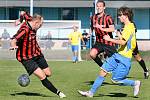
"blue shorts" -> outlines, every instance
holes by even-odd
[[[107,72],[112,72],[112,80],[117,81],[119,81],[125,79],[129,72],[131,65],[131,59],[129,58],[127,58],[117,53],[113,54],[112,56],[107,59],[106,60],[102,66],[102,69]]]
[[[78,45],[72,45],[72,50],[73,52],[77,52],[78,50]]]

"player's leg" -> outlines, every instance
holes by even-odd
[[[34,72],[34,76],[35,74],[41,81],[44,87],[45,87],[51,91],[52,92],[58,95],[59,95],[60,91],[57,89],[56,88],[47,78],[45,74],[42,69],[38,67]]]
[[[118,83],[119,85],[128,86],[132,86],[134,89],[134,96],[137,96],[139,92],[140,86],[140,81],[136,80],[137,81],[131,80],[130,80],[126,78],[128,74],[130,69],[131,63],[130,59],[126,58],[125,59],[123,58],[124,59],[120,60],[117,59],[118,65],[114,71],[112,71],[112,80],[114,83]],[[117,58],[121,58],[119,56]]]
[[[101,70],[100,70],[99,74],[95,81],[94,82],[94,83],[89,91],[84,92],[82,91],[78,91],[81,95],[89,97],[93,97],[93,96],[99,87],[101,87],[102,84],[105,79],[105,77],[107,74],[109,72],[113,70],[114,70],[115,67],[113,66],[116,66],[117,63],[116,63],[114,58],[112,57],[111,57],[107,59],[106,62],[105,61],[101,68],[103,69]]]
[[[103,63],[101,59],[100,59],[98,55],[102,52],[103,52],[101,45],[97,43],[95,43],[95,45],[93,47],[90,51],[90,55],[93,60],[101,67]]]
[[[75,60],[75,64],[78,60],[78,45],[75,45],[74,52]]]
[[[52,70],[51,72],[50,66],[49,68],[47,62],[44,57],[45,56],[38,56],[37,58],[36,56],[36,60],[35,58],[37,65],[38,63],[38,66],[42,69],[46,76],[47,77],[51,76],[52,74]]]
[[[148,72],[148,69],[147,69],[144,61],[140,55],[141,54],[138,54],[134,55],[134,57],[139,63],[143,69],[144,72]]]
[[[132,55],[133,55],[136,60],[140,65],[142,68],[144,72],[144,78],[147,79],[148,79],[149,75],[148,68],[146,66],[145,62],[142,58],[139,53],[138,46],[136,44],[136,48],[134,50]]]
[[[103,70],[100,70],[99,74],[95,80],[90,90],[88,91],[82,91],[78,90],[78,91],[82,96],[93,97],[93,96],[97,90],[102,84],[105,79],[106,78],[104,78],[107,74],[108,73]]]
[[[49,77],[52,75],[52,72],[50,68],[48,67],[46,68],[43,69],[43,70],[46,76]]]
[[[75,62],[78,60],[78,46],[76,45],[72,45],[72,50],[73,54],[72,61]]]
[[[42,84],[48,89],[59,96],[60,96],[60,98],[66,97],[64,94],[57,89],[56,88],[56,87],[46,78],[52,74],[51,70],[48,66],[47,62],[44,57],[45,56],[39,56],[37,60],[36,58],[36,62],[40,68],[41,68],[44,73],[46,77],[45,79],[41,80]]]
[[[46,61],[43,56],[39,56],[37,57],[36,57],[30,60],[26,61],[23,62],[23,64],[27,70],[30,76],[32,73],[35,75],[40,79],[43,85],[44,86],[51,91],[56,94],[60,96],[60,92],[62,94],[59,90],[55,88],[53,84],[48,80],[46,75],[44,71],[40,68],[42,65],[42,64],[45,66],[41,67],[46,69],[48,67],[48,63],[47,65]]]

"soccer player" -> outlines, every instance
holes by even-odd
[[[93,60],[101,67],[103,63],[102,64],[102,59],[100,59],[99,54],[105,52],[108,57],[109,57],[115,53],[116,51],[117,53],[115,46],[115,44],[110,41],[108,41],[104,39],[103,38],[104,35],[109,35],[112,39],[113,37],[112,33],[115,29],[114,28],[114,24],[111,16],[106,14],[104,11],[105,9],[105,2],[101,0],[98,0],[96,4],[97,12],[97,14],[94,14],[91,18],[91,25],[89,35],[87,36],[88,38],[91,34],[91,32],[95,31],[96,39],[96,41],[94,45],[90,51],[90,55]]]
[[[20,20],[22,22],[25,18],[25,22],[23,22],[19,30],[17,32],[13,37],[11,41],[11,46],[10,50],[12,50],[17,49],[16,53],[16,57],[18,61],[22,63],[22,64],[25,68],[29,75],[33,74],[39,78],[44,87],[45,87],[51,91],[52,92],[56,94],[61,98],[62,98],[66,97],[63,93],[56,88],[47,78],[48,77],[51,75],[51,69],[49,68],[47,63],[43,55],[36,39],[36,33],[38,29],[42,26],[43,21],[43,17],[40,15],[36,14],[32,17],[27,14],[27,13],[23,11],[22,10],[20,19],[18,21]]]
[[[122,33],[121,38],[117,39],[111,39],[109,35],[105,35],[104,38],[105,40],[110,41],[112,42],[120,45],[120,48],[118,49],[118,53],[114,53],[111,57],[107,58],[103,65],[101,66],[102,70],[100,70],[99,75],[94,82],[91,89],[88,91],[86,92],[78,90],[80,91],[78,91],[81,95],[89,97],[93,97],[93,96],[97,90],[102,84],[105,79],[105,76],[110,72],[112,72],[112,81],[119,84],[119,85],[128,86],[132,86],[134,89],[134,96],[137,96],[139,92],[140,88],[140,86],[141,82],[139,80],[133,81],[135,80],[130,80],[126,78],[129,72],[131,65],[131,61],[133,50],[135,49],[136,45],[135,27],[132,21],[133,14],[131,9],[127,7],[120,7],[118,13],[119,13],[118,17],[120,20],[124,25],[123,31],[120,33]]]
[[[142,68],[144,72],[144,78],[147,79],[149,78],[149,72],[148,68],[147,68],[145,63],[139,52],[137,43],[136,41],[136,45],[135,49],[134,49],[132,54],[133,56],[140,65]],[[121,31],[117,31],[117,33],[119,32]],[[134,32],[137,32],[137,28],[136,31]],[[135,25],[135,27],[136,27],[136,26]]]
[[[149,71],[145,64],[145,63],[142,57],[141,57],[139,52],[137,43],[136,42],[136,47],[133,52],[133,54],[132,54],[137,61],[140,65],[142,68],[144,72],[144,78],[147,79],[149,78]]]
[[[82,33],[78,31],[78,27],[74,25],[73,28],[73,32],[70,33],[68,37],[69,37],[69,43],[71,44],[73,55],[72,59],[74,64],[75,63],[78,61],[78,52],[79,44],[79,40],[80,38],[85,46],[85,43],[82,36]]]
[[[140,65],[142,68],[144,72],[144,78],[147,79],[149,78],[149,72],[148,68],[147,68],[145,63],[143,59],[140,55],[138,48],[137,42],[136,41],[136,45],[135,49],[134,49],[132,54],[133,56]]]

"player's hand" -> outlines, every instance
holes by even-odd
[[[122,38],[121,32],[119,31],[117,31],[115,32],[117,37],[120,39]]]
[[[10,47],[9,50],[14,50],[18,49],[18,46],[14,46],[16,47]]]
[[[102,30],[104,26],[105,25],[99,25],[98,23],[94,26],[97,28],[101,29]]]
[[[25,11],[20,11],[20,15],[22,15],[26,13]]]
[[[110,36],[108,35],[104,35],[103,38],[104,39],[108,41],[110,40]]]
[[[116,31],[116,35],[119,35],[117,36],[121,35],[121,32],[120,31]]]
[[[17,26],[21,24],[20,19],[16,19],[18,20],[15,20],[15,26]]]

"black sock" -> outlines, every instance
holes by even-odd
[[[104,64],[103,63],[99,57],[98,58],[98,54],[95,59],[93,59],[100,67]]]
[[[148,71],[145,64],[144,60],[142,59],[143,60],[139,61],[139,65],[140,64],[144,71],[145,72],[147,72]]]
[[[41,79],[42,84],[48,89],[52,92],[58,95],[59,95],[60,91],[56,89],[52,83],[46,78],[42,80]]]

